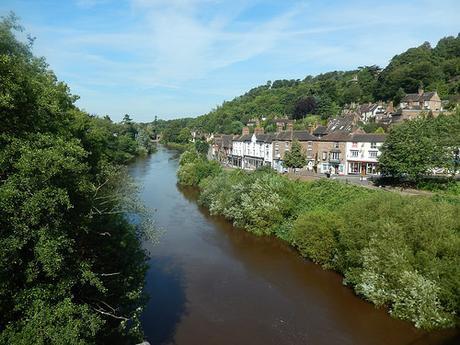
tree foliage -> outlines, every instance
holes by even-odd
[[[424,175],[429,175],[437,168],[442,168],[449,172],[454,172],[456,166],[455,164],[454,153],[460,146],[460,111],[456,111],[455,114],[446,116],[442,115],[436,118],[428,117],[415,119],[394,127],[391,130],[388,137],[382,147],[382,154],[379,159],[381,169],[383,174],[399,177],[408,177],[414,180],[420,180]]]
[[[140,209],[135,199],[136,191],[123,166],[118,166],[148,149],[138,140],[140,128],[127,117],[121,124],[115,124],[108,117],[100,118],[83,113],[74,104],[77,97],[71,94],[67,85],[59,81],[43,59],[32,56],[30,43],[25,44],[16,39],[14,31],[20,29],[13,15],[0,21],[0,196],[0,344],[83,344],[136,342],[142,338],[139,319],[144,299],[142,291],[146,267],[146,257],[140,245],[141,233],[126,218],[126,213],[138,213]]]
[[[297,139],[292,142],[292,145],[290,151],[286,152],[285,155],[283,163],[284,166],[290,168],[301,168],[305,166],[306,162],[306,155],[302,148],[302,147],[300,143]]]

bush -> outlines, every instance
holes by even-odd
[[[190,148],[181,154],[179,162],[179,168],[177,173],[179,182],[180,184],[188,186],[198,186],[201,181],[210,176],[215,176],[219,174],[222,170],[220,164],[215,161],[209,161],[194,149],[194,148]]]
[[[317,210],[302,214],[294,223],[291,238],[291,244],[295,246],[299,251],[301,255],[310,259],[314,262],[320,264],[325,268],[334,268],[334,257],[336,254],[338,234],[342,225],[342,221],[338,215],[334,212],[323,210]]]

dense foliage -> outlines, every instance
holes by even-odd
[[[279,237],[298,249],[300,254],[326,268],[336,270],[344,275],[344,283],[354,287],[355,291],[377,306],[386,306],[394,317],[411,321],[419,328],[430,329],[454,326],[457,321],[460,306],[460,201],[454,198],[448,203],[439,198],[401,196],[395,193],[367,189],[324,179],[313,182],[294,181],[265,169],[249,173],[240,170],[226,171],[210,168],[214,163],[196,159],[197,153],[185,152],[180,160],[179,181],[200,187],[200,203],[209,208],[211,214],[223,215],[237,226],[258,235],[270,235]]]
[[[460,144],[460,111],[458,110],[452,115],[441,115],[435,118],[430,117],[420,118],[405,122],[398,126],[393,127],[382,147],[382,154],[379,159],[380,166],[383,174],[400,178],[405,177],[415,180],[419,180],[425,176],[429,175],[438,169],[442,169],[446,172],[451,174],[460,168],[458,159]]]
[[[142,339],[139,317],[144,301],[142,290],[146,268],[146,257],[140,245],[140,233],[126,218],[126,212],[138,212],[134,185],[128,180],[124,166],[117,165],[150,150],[150,142],[145,133],[126,116],[122,124],[114,124],[108,117],[102,118],[91,116],[79,110],[74,104],[77,97],[71,94],[66,84],[58,81],[43,59],[34,57],[31,52],[31,42],[24,44],[16,39],[14,30],[21,30],[14,17],[10,16],[0,21],[0,274],[0,344],[131,344]]]

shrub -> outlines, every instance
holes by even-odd
[[[334,257],[336,253],[338,232],[342,226],[342,221],[338,215],[334,212],[323,210],[317,210],[302,214],[294,223],[291,238],[291,244],[295,246],[299,251],[301,255],[310,259],[314,262],[320,264],[325,268],[334,268]]]
[[[186,155],[181,157],[181,164],[178,171],[178,179],[180,184],[188,186],[198,186],[201,180],[202,180],[209,176],[213,176],[218,174],[222,169],[218,162],[212,161],[208,161],[202,158],[195,158],[191,155]]]
[[[441,328],[454,326],[454,314],[444,312],[439,300],[438,295],[440,289],[437,284],[414,271],[405,271],[401,274],[400,283],[401,288],[394,296],[394,303],[390,310],[391,315],[401,319],[408,320],[414,322],[416,327],[420,328],[429,329]]]

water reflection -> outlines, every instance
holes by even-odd
[[[167,257],[156,257],[149,262],[150,268],[147,275],[147,284],[146,288],[150,295],[150,299],[141,319],[146,334],[148,334],[149,341],[153,344],[168,344],[173,342],[176,328],[186,311],[185,281],[183,269],[179,263],[171,258]]]

